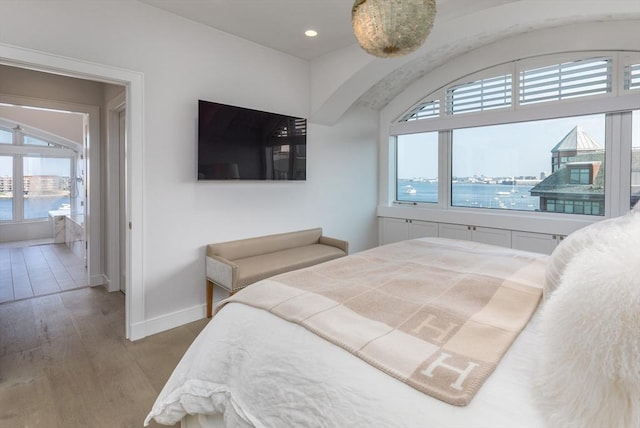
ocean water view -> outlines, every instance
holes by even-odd
[[[539,210],[539,197],[530,196],[531,185],[483,184],[477,183],[452,183],[452,206],[465,207],[530,211]],[[398,179],[397,200],[404,202],[437,202],[437,182],[404,179]]]
[[[55,210],[59,209],[61,205],[70,203],[70,199],[69,196],[47,196],[27,198],[24,199],[25,206],[24,207],[25,217],[30,219],[43,218],[47,218],[49,210]],[[8,221],[12,220],[13,200],[12,198],[0,198],[0,221]]]

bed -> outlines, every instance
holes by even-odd
[[[418,427],[549,427],[548,409],[541,405],[535,391],[540,368],[540,331],[544,318],[539,307],[550,304],[542,297],[549,256],[477,243],[439,238],[422,238],[378,247],[329,262],[260,281],[219,304],[215,316],[190,347],[161,392],[146,419],[170,425],[180,421],[183,427]],[[437,317],[426,316],[426,324],[416,324],[415,317],[427,308]],[[640,225],[640,210],[634,223]],[[562,406],[562,396],[553,398]]]

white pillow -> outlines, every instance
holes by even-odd
[[[536,388],[541,409],[548,418],[550,427],[559,428],[617,428],[640,427],[640,210],[636,210],[598,229],[598,238],[589,243],[588,247],[574,255],[564,269],[560,285],[543,305],[541,310],[539,367]]]
[[[566,267],[569,262],[580,252],[585,249],[590,247],[595,242],[602,239],[602,235],[608,233],[608,229],[615,227],[624,227],[622,223],[631,222],[633,213],[640,212],[640,202],[638,202],[630,212],[623,216],[600,221],[592,224],[576,231],[570,234],[558,245],[549,258],[546,269],[545,276],[545,282],[543,288],[543,296],[546,300],[559,285]]]

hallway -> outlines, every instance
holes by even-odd
[[[10,302],[89,286],[87,270],[82,259],[71,251],[65,244],[39,243],[32,241],[23,243],[8,243],[0,244],[0,303]]]

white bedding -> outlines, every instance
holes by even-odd
[[[147,419],[154,417],[159,423],[174,424],[188,414],[222,414],[227,427],[287,427],[486,427],[491,428],[544,427],[543,420],[534,403],[532,388],[536,349],[537,314],[535,315],[471,402],[465,408],[450,405],[422,393],[387,375],[344,350],[331,344],[300,326],[283,320],[265,311],[236,303],[229,303],[215,316],[189,349],[164,387]],[[206,417],[200,417],[201,425],[205,425]]]

